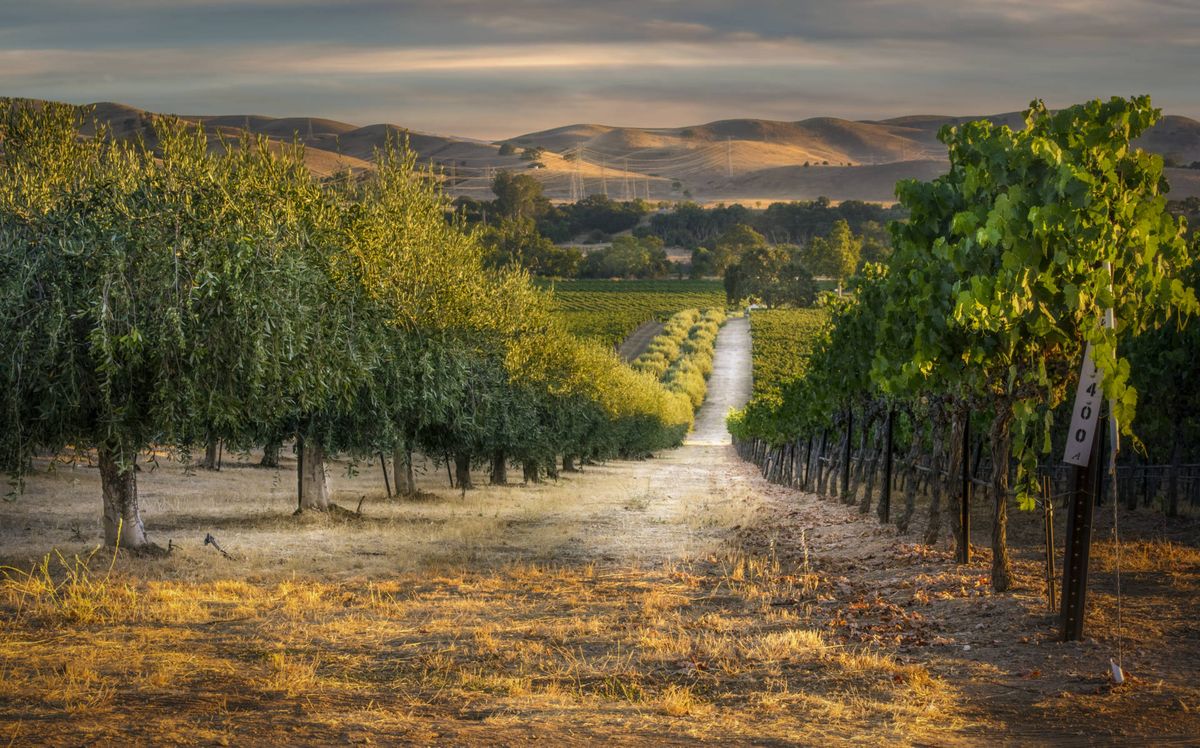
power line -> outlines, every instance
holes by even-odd
[[[576,188],[573,192],[576,196],[576,201],[581,200],[585,197],[585,186],[582,169],[583,159],[583,144],[579,143],[576,147],[575,163]]]

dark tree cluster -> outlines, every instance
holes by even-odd
[[[736,225],[749,226],[772,243],[805,244],[814,237],[828,235],[839,220],[847,223],[852,231],[863,236],[872,253],[884,254],[889,241],[885,227],[888,222],[904,218],[905,212],[898,206],[888,207],[857,201],[845,201],[834,206],[827,197],[811,201],[781,202],[773,203],[760,212],[741,205],[719,206],[706,208],[693,203],[685,203],[670,211],[653,215],[647,226],[638,229],[637,233],[658,236],[668,246],[681,246],[692,250],[705,245],[710,247],[715,240]]]

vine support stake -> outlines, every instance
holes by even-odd
[[[1046,558],[1047,596],[1049,611],[1055,612],[1055,599],[1056,595],[1055,582],[1055,552],[1056,548],[1054,535],[1053,500],[1052,482],[1050,476],[1045,476],[1042,481],[1042,485]]]
[[[853,432],[853,406],[847,409],[846,434],[846,439],[843,458],[841,481],[841,496],[844,501],[848,494],[849,490],[850,467],[851,455],[851,447]]]
[[[392,499],[392,492],[389,479],[386,459],[383,453],[379,452],[378,454],[381,465],[387,498]]]
[[[966,409],[963,416],[963,427],[961,445],[961,462],[962,476],[959,518],[960,522],[959,545],[957,551],[957,559],[960,564],[970,564],[970,504],[972,484],[971,479],[970,426],[970,410]]]
[[[1086,603],[1087,582],[1094,509],[1096,502],[1097,489],[1102,479],[1102,454],[1103,428],[1099,428],[1096,437],[1092,439],[1091,451],[1087,466],[1072,466],[1072,490],[1067,522],[1067,544],[1063,575],[1061,612],[1062,636],[1064,641],[1074,641],[1083,638]]]
[[[304,464],[304,442],[302,433],[297,433],[296,441],[297,463],[297,512],[301,512],[303,508],[303,490],[304,482],[303,478]]]
[[[882,523],[889,523],[890,511],[890,505],[893,471],[893,461],[892,457],[893,445],[894,408],[889,407],[886,420],[886,426],[884,456],[884,478],[882,494],[880,499],[879,516]]]

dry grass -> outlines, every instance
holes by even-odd
[[[291,515],[291,482],[286,473],[233,465],[218,473],[189,473],[165,458],[139,476],[148,528],[159,543],[171,538],[175,550],[167,560],[152,561],[89,551],[96,501],[93,471],[80,464],[33,476],[28,495],[0,509],[6,569],[0,588],[0,727],[0,739],[27,742],[189,743],[254,742],[526,742],[536,735],[575,735],[581,740],[620,738],[644,742],[684,739],[792,741],[858,733],[902,740],[952,731],[953,690],[935,680],[934,697],[912,691],[904,666],[827,643],[807,613],[822,583],[806,559],[782,563],[771,545],[761,553],[730,546],[730,528],[749,523],[758,499],[743,482],[710,469],[731,459],[727,448],[696,446],[651,462],[586,467],[584,474],[553,484],[482,489],[463,497],[442,487],[443,473],[427,465],[420,501],[384,501],[376,466],[331,468],[335,499],[352,506],[365,494],[363,519]],[[234,557],[227,560],[198,541],[210,531]],[[137,713],[136,721],[113,720],[113,715]]]
[[[486,574],[454,567],[394,576],[385,582],[298,579],[272,583],[219,580],[191,583],[142,580],[71,564],[57,582],[33,584],[40,574],[9,573],[0,590],[6,625],[0,636],[0,720],[38,722],[38,733],[22,732],[21,740],[151,741],[156,734],[193,735],[192,743],[235,732],[242,740],[269,739],[280,730],[299,741],[347,740],[353,732],[384,740],[425,740],[431,733],[454,742],[472,742],[481,721],[517,739],[528,730],[575,730],[595,738],[623,736],[645,739],[691,737],[792,740],[831,733],[873,733],[900,741],[953,728],[953,691],[920,668],[897,664],[884,656],[829,647],[817,631],[771,612],[762,578],[773,562],[737,554],[729,559],[671,564],[671,568],[608,570],[516,564]],[[110,718],[115,707],[139,703],[137,725],[119,733]]]
[[[364,494],[363,519],[293,516],[289,474],[241,467],[189,476],[165,459],[139,476],[148,528],[160,543],[171,537],[176,550],[165,560],[93,554],[97,500],[94,470],[66,466],[32,477],[29,495],[0,507],[0,659],[0,744],[329,744],[595,742],[671,743],[988,742],[996,729],[1015,730],[1033,715],[1070,733],[1070,714],[1105,720],[1106,735],[1160,735],[1169,710],[1197,708],[1191,680],[1198,558],[1195,546],[1131,532],[1122,547],[1126,658],[1138,687],[1110,695],[1072,674],[1093,667],[1096,651],[1047,647],[1034,545],[1017,567],[1024,590],[1006,598],[988,592],[985,552],[969,567],[955,568],[942,547],[914,545],[843,507],[763,484],[725,448],[694,445],[652,461],[596,466],[554,484],[481,489],[462,497],[444,487],[444,471],[426,470],[420,501],[385,501],[376,465],[330,474],[337,501],[353,507]],[[1094,553],[1094,630],[1103,636],[1112,628],[1111,549],[1099,528]],[[1013,536],[1037,538],[1035,522],[1018,515]],[[234,557],[228,560],[200,541],[211,531]],[[1162,616],[1164,595],[1178,603],[1171,617]]]
[[[1136,538],[1124,540],[1118,544],[1109,537],[1098,537],[1092,546],[1092,560],[1102,572],[1111,573],[1116,571],[1119,565],[1122,573],[1150,573],[1173,574],[1200,571],[1200,548],[1161,538],[1147,539]]]

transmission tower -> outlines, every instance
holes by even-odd
[[[577,185],[575,192],[576,194],[575,201],[582,200],[585,196],[585,184],[582,171],[583,155],[583,145],[581,143],[576,146],[575,153],[575,164],[576,168],[575,172]]]
[[[623,198],[624,201],[628,201],[631,199],[630,186],[629,161],[627,156],[624,160]]]
[[[608,194],[606,174],[606,167],[605,160],[601,158],[601,172],[602,192],[606,199],[608,198]]]
[[[727,137],[727,177],[732,177],[732,142],[731,137]]]

